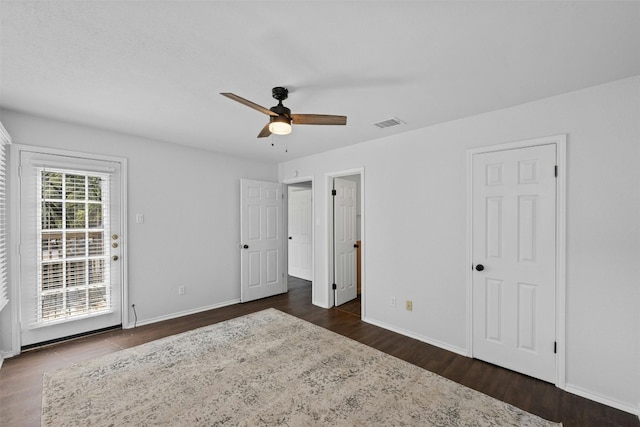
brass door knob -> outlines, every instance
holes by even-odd
[[[112,255],[112,260],[115,261],[116,261],[120,258],[116,255],[114,255],[113,257]]]

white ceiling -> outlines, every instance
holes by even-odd
[[[285,1],[52,1],[38,2],[1,0],[1,48],[0,103],[1,107],[274,163],[472,115],[483,113],[634,75],[640,74],[640,2],[521,2]],[[291,89],[286,105],[295,113],[339,114],[348,116],[348,126],[295,126],[291,135],[257,139],[256,135],[269,119],[260,113],[221,96],[219,92],[232,92],[269,108],[277,103],[271,96],[271,87],[282,85]],[[379,130],[372,124],[392,117],[401,118],[407,125]]]

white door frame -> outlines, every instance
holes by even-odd
[[[361,205],[361,219],[360,232],[361,240],[364,242],[361,248],[361,319],[366,320],[365,302],[366,300],[366,253],[367,247],[365,229],[365,200],[364,196],[365,192],[365,168],[361,167],[347,170],[325,173],[325,188],[324,186],[326,208],[325,219],[326,228],[327,232],[325,233],[326,255],[325,270],[327,273],[327,281],[323,286],[326,293],[329,308],[335,306],[335,296],[332,287],[333,264],[332,243],[333,236],[332,227],[332,211],[333,209],[331,191],[333,178],[337,178],[354,175],[360,175],[360,191],[358,195]]]
[[[466,306],[467,318],[467,357],[473,357],[473,322],[472,299],[473,255],[472,251],[473,235],[472,207],[473,187],[472,161],[474,155],[485,153],[553,144],[556,146],[556,161],[558,172],[556,183],[556,337],[557,343],[556,366],[556,377],[555,386],[564,389],[566,384],[565,366],[566,360],[566,305],[565,301],[566,291],[566,138],[566,134],[552,136],[494,145],[467,150],[467,261],[466,268],[468,273],[466,282],[467,302]]]
[[[9,174],[10,179],[9,208],[9,216],[11,223],[9,238],[9,249],[11,272],[10,295],[12,343],[9,357],[18,355],[21,351],[21,338],[20,315],[21,299],[20,294],[20,264],[18,254],[19,249],[21,216],[20,207],[20,193],[19,164],[20,152],[24,151],[94,160],[99,160],[120,163],[121,167],[121,186],[120,190],[121,206],[121,228],[120,255],[122,260],[121,273],[121,297],[122,329],[128,329],[132,327],[129,322],[128,283],[128,239],[127,190],[128,186],[127,173],[127,159],[119,157],[43,147],[20,144],[11,144],[10,149]]]

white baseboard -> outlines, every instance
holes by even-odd
[[[312,301],[312,304],[316,306],[321,308],[328,309],[333,308],[325,304],[321,303],[318,301]]]
[[[467,353],[466,349],[458,347],[427,337],[414,333],[410,331],[387,324],[367,317],[362,318],[363,321],[371,324],[400,334],[426,343],[463,356],[467,357]]]
[[[635,407],[631,405],[609,398],[605,397],[593,392],[577,386],[566,384],[564,390],[568,392],[588,399],[620,410],[626,412],[636,415],[640,418],[640,407]]]
[[[240,299],[236,299],[224,302],[212,305],[170,314],[156,317],[149,319],[141,320],[136,323],[137,327],[162,321],[172,319],[202,312],[206,311],[236,304],[240,302]],[[123,325],[123,329],[130,329],[134,327],[134,323],[129,323],[127,326]]]
[[[2,367],[4,360],[8,359],[15,356],[16,354],[10,351],[6,351],[4,352],[0,352],[0,368]]]

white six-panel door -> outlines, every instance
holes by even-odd
[[[241,301],[245,302],[278,294],[286,291],[283,269],[283,215],[282,184],[242,179],[241,187]]]
[[[311,209],[312,203],[312,192],[311,188],[302,188],[289,186],[288,209],[288,269],[289,275],[311,281],[312,279],[312,249],[311,245],[312,239],[312,213]]]
[[[357,297],[356,267],[356,250],[355,246],[357,238],[356,233],[356,205],[357,189],[355,181],[339,178],[334,178],[334,188],[336,193],[334,197],[334,241],[335,249],[334,254],[335,282],[336,286],[335,299],[335,305],[338,306],[352,300]]]
[[[473,356],[480,359],[550,382],[555,381],[556,293],[556,228],[556,180],[554,170],[556,162],[556,148],[554,144],[549,145],[473,154],[472,240],[473,277],[472,281],[473,341]]]

